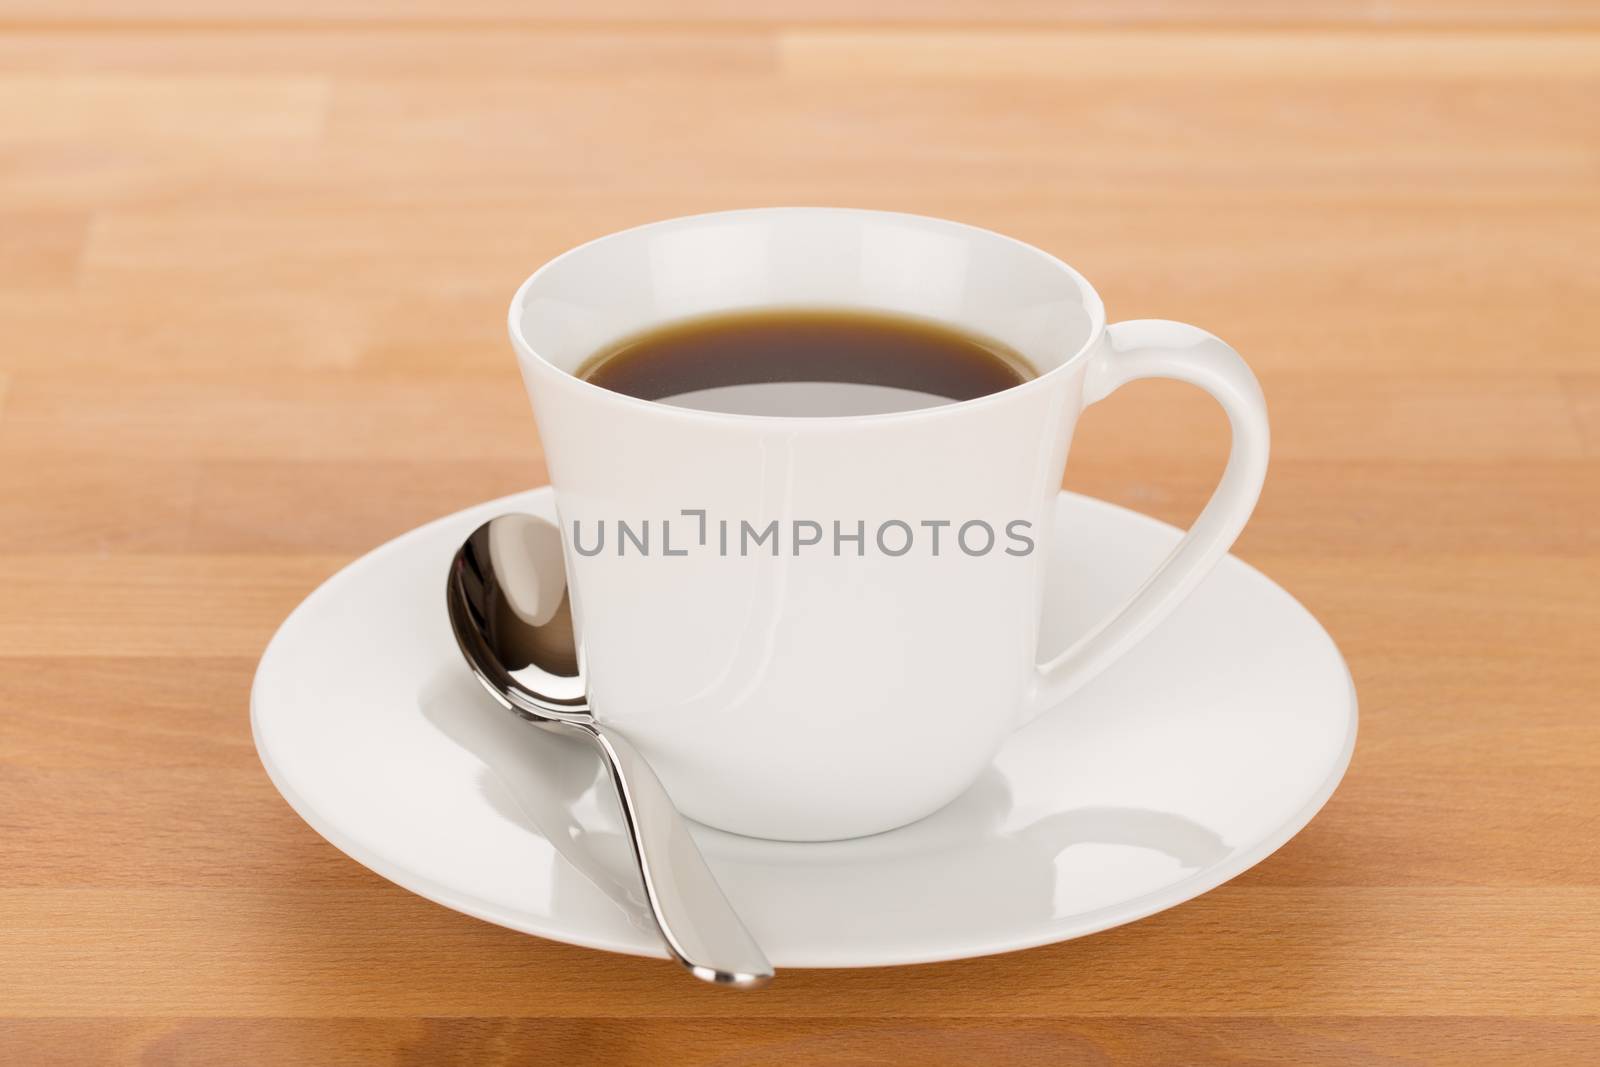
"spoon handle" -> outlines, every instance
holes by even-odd
[[[675,805],[646,760],[629,741],[618,733],[586,723],[578,727],[591,736],[603,754],[619,796],[624,820],[654,917],[672,954],[697,977],[716,984],[746,987],[761,985],[774,976],[773,968],[724,895]]]

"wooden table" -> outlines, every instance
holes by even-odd
[[[0,15],[0,1063],[823,1063],[1592,1063],[1600,1059],[1600,255],[1600,8],[1587,0],[1093,2],[894,0],[869,18],[844,0],[519,2],[99,0],[3,0]],[[1237,548],[1323,618],[1349,658],[1363,703],[1362,735],[1348,778],[1325,812],[1281,852],[1229,885],[1173,911],[1084,940],[995,958],[904,969],[792,973],[756,996],[703,989],[668,966],[533,940],[433,906],[381,880],[320,841],[272,791],[250,745],[246,693],[256,658],[279,620],[320,580],[369,547],[433,516],[544,480],[536,436],[502,331],[508,294],[530,268],[577,241],[651,218],[793,201],[891,207],[993,226],[1063,255],[1098,281],[1114,318],[1161,316],[1202,323],[1237,344],[1261,375],[1274,414],[1275,462],[1258,515]],[[1183,523],[1209,492],[1226,444],[1221,417],[1199,393],[1158,383],[1129,390],[1086,417],[1066,484]]]

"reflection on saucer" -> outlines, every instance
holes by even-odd
[[[698,840],[731,897],[762,893],[764,912],[782,906],[771,894],[805,897],[805,912],[830,911],[837,921],[871,923],[879,931],[903,912],[888,895],[902,892],[908,881],[921,887],[920,908],[1004,907],[1043,916],[1090,906],[1107,867],[1116,867],[1116,893],[1125,894],[1129,877],[1148,878],[1153,889],[1222,860],[1232,849],[1215,831],[1174,813],[1127,807],[1081,807],[1020,819],[1002,775],[990,770],[962,797],[927,819],[891,832],[857,840],[806,844],[760,841],[697,827]],[[497,813],[549,841],[571,867],[645,930],[653,927],[610,786],[598,756],[583,742],[530,726],[498,707],[463,669],[443,673],[423,690],[420,705],[426,719],[484,763],[482,789]],[[892,869],[892,877],[871,877],[874,866]],[[874,887],[884,887],[885,900],[874,899]]]
[[[512,715],[485,693],[463,665],[458,671],[444,671],[423,688],[418,701],[424,718],[484,763],[480,784],[486,799],[499,815],[546,839],[575,870],[620,907],[634,925],[654,932],[655,927],[621,822],[620,811],[598,754],[584,741],[539,728]]]

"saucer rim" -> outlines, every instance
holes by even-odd
[[[1147,918],[1201,896],[1241,875],[1272,855],[1308,825],[1334,794],[1351,763],[1359,727],[1359,701],[1348,665],[1330,634],[1313,613],[1267,575],[1231,553],[1218,562],[1218,570],[1228,566],[1270,590],[1309,620],[1344,675],[1349,720],[1341,750],[1327,775],[1303,805],[1274,832],[1234,856],[1153,891],[1050,923],[1011,938],[979,937],[954,942],[942,941],[935,951],[901,953],[891,958],[861,958],[840,954],[834,946],[808,951],[799,958],[775,961],[780,968],[841,969],[928,964],[1009,953],[1068,941]],[[332,827],[288,783],[282,768],[275,767],[261,733],[261,688],[298,617],[333,595],[340,580],[356,566],[390,554],[471,512],[520,506],[554,496],[548,485],[473,504],[410,529],[351,560],[325,579],[286,616],[266,645],[253,676],[250,695],[251,735],[256,754],[273,786],[293,810],[313,831],[342,853],[389,882],[443,907],[507,929],[574,946],[627,955],[665,959],[669,953],[644,931],[633,931],[648,941],[576,933],[554,922],[527,921],[527,914],[491,904],[380,856]],[[1179,536],[1184,532],[1171,524],[1123,506],[1063,489],[1058,495]],[[797,849],[827,843],[783,842]],[[1047,707],[1034,722],[1056,710]],[[727,832],[702,826],[714,835]]]

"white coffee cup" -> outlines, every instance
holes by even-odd
[[[1196,327],[1154,319],[1106,325],[1101,299],[1080,274],[1048,253],[992,232],[939,219],[855,209],[780,208],[710,214],[649,224],[595,240],[548,262],[521,286],[510,307],[510,331],[537,419],[556,496],[584,672],[595,713],[638,744],[685,815],[739,834],[794,840],[840,839],[887,830],[933,813],[973,784],[1011,732],[1119,657],[1185,598],[1229,548],[1253,509],[1266,472],[1269,422],[1256,378],[1232,348]],[[585,359],[620,338],[668,322],[723,310],[782,307],[874,309],[943,322],[1008,344],[1042,372],[1033,380],[978,399],[896,413],[859,416],[771,417],[700,411],[628,397],[573,376]],[[1037,642],[1051,526],[1070,439],[1079,413],[1126,382],[1153,377],[1180,379],[1209,391],[1228,413],[1234,439],[1222,481],[1181,544],[1126,604],[1066,652],[1039,664]],[[760,534],[776,520],[778,540],[739,544],[743,522]],[[726,552],[718,542],[724,521],[735,534]],[[983,525],[996,537],[982,554]]]

